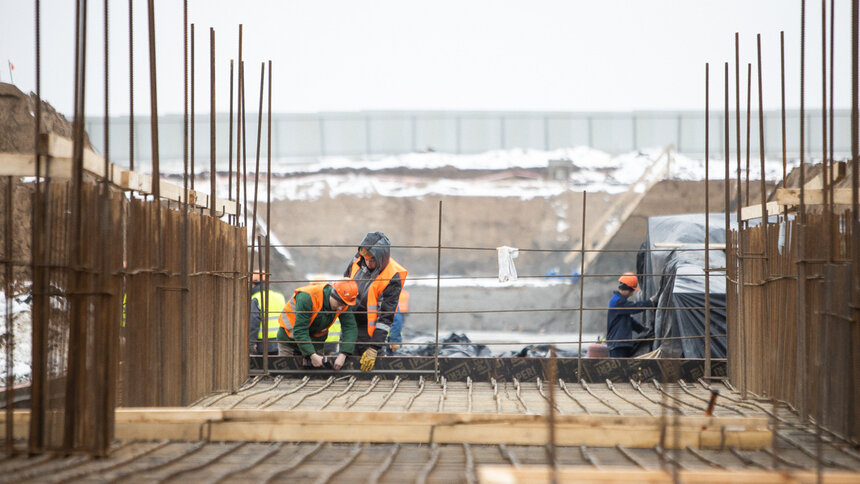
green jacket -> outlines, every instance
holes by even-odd
[[[323,303],[322,310],[316,316],[312,324],[310,323],[313,307],[310,295],[300,292],[296,294],[296,323],[292,330],[293,338],[289,337],[284,329],[279,326],[277,337],[279,341],[288,343],[297,348],[303,356],[307,357],[318,350],[322,351],[327,335],[328,328],[332,325],[335,315],[329,303],[332,286],[326,286],[323,291]],[[351,356],[354,350],[354,343],[357,338],[357,325],[353,314],[349,308],[341,314],[339,319],[341,324],[342,334],[340,352]],[[315,338],[311,335],[325,333]],[[305,341],[298,344],[297,341]]]

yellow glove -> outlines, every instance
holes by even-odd
[[[360,360],[361,370],[366,372],[372,370],[375,364],[377,354],[377,350],[372,348],[368,348],[363,354]]]

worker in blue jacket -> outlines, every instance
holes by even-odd
[[[643,311],[647,308],[655,306],[656,295],[649,299],[637,302],[627,300],[638,288],[638,280],[636,275],[628,272],[619,277],[619,287],[614,292],[609,304],[609,308],[607,316],[607,345],[610,351],[610,357],[628,358],[632,356],[635,346],[632,335],[632,330],[643,331],[647,329],[632,317],[632,315]]]

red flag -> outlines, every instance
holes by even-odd
[[[11,63],[11,60],[9,63],[11,71],[12,70],[14,70],[15,69],[14,64]]]

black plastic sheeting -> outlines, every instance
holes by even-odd
[[[689,339],[674,339],[643,342],[636,348],[637,355],[661,348],[661,358],[704,358],[705,310],[705,219],[705,214],[687,214],[649,218],[646,241],[643,247],[652,251],[640,251],[637,258],[637,271],[640,275],[639,298],[648,298],[659,293],[657,311],[644,311],[644,324],[649,330],[634,337],[679,338],[693,337]],[[726,323],[726,292],[724,272],[712,272],[708,280],[710,300],[711,357],[716,358],[726,358],[726,337]],[[725,227],[725,214],[710,214],[709,225],[710,244],[724,244],[719,248],[710,248],[709,268],[726,268],[724,245],[726,240]],[[734,228],[734,217],[730,220]]]
[[[549,345],[532,345],[526,346],[519,350],[494,353],[486,345],[478,344],[473,344],[467,335],[452,332],[448,337],[440,339],[440,343],[459,343],[453,344],[440,345],[439,352],[439,357],[549,357]],[[426,345],[403,345],[393,356],[435,356],[435,339],[431,336],[420,335],[412,339],[413,342],[427,341]],[[558,357],[575,357],[579,354],[575,351],[557,349],[556,353]]]

